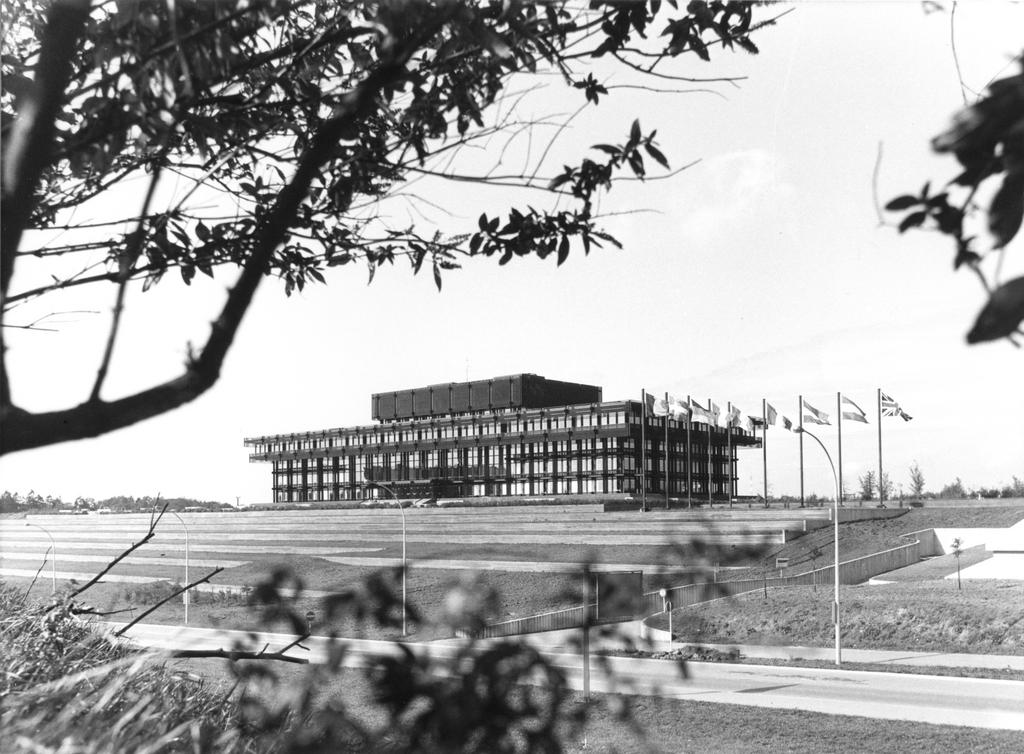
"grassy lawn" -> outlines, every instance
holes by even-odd
[[[584,734],[566,747],[568,752],[665,752],[726,752],[741,754],[749,752],[791,752],[812,754],[847,751],[893,751],[928,754],[938,751],[1019,752],[1020,733],[900,721],[880,721],[869,718],[640,696],[593,694],[591,704],[591,715]],[[381,720],[379,711],[371,701],[372,689],[360,671],[348,669],[327,685],[326,693],[343,698],[345,707],[362,719],[370,721]],[[188,661],[187,669],[214,684],[229,682],[224,662]],[[283,679],[299,679],[303,670],[290,667],[275,669]],[[567,702],[567,712],[583,706],[582,695],[573,693]]]
[[[957,561],[954,555],[950,554],[934,557],[882,575],[877,578],[886,581],[927,581],[943,579],[957,573]],[[993,554],[980,545],[963,551],[960,558],[960,566],[961,570],[991,558]]]
[[[955,581],[942,580],[842,587],[842,639],[845,647],[946,652],[1024,655],[1024,583],[1009,581],[969,581],[962,590],[957,590]],[[835,636],[831,616],[832,590],[827,586],[769,589],[766,599],[761,591],[673,612],[674,632],[678,640],[711,643],[829,646]],[[650,623],[661,628],[668,627],[665,616],[655,616]]]

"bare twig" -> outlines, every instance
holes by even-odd
[[[968,104],[967,92],[968,88],[965,83],[959,61],[955,35],[955,15],[959,4],[954,0],[950,14],[950,39],[951,51],[964,106]]]
[[[128,548],[117,556],[111,561],[88,582],[70,595],[68,599],[73,599],[98,582],[118,563],[133,552],[151,540],[155,534],[156,527],[167,508],[167,504],[165,504],[159,515],[152,519],[147,533],[138,543],[134,543]],[[55,608],[56,604],[47,607],[48,610]]]
[[[135,625],[147,616],[171,600],[198,585],[207,582],[214,576],[223,571],[224,567],[218,567],[205,576],[191,583],[180,588],[142,613],[116,632],[114,636],[121,636],[130,628]]]
[[[220,650],[178,650],[171,653],[171,657],[194,659],[216,658],[232,660],[268,660],[299,664],[308,664],[310,659],[290,656],[283,654],[284,650],[280,652],[258,652],[218,649]]]
[[[883,215],[878,192],[878,184],[881,165],[883,157],[883,142],[879,140],[876,154],[876,158],[872,174],[872,193],[874,206],[878,220],[879,228],[887,224]]]
[[[118,333],[124,306],[124,300],[128,283],[146,237],[145,226],[148,210],[161,174],[161,162],[156,163],[139,215],[136,228],[119,258],[118,287],[110,330],[103,355],[89,399],[90,402],[99,400],[99,395],[106,377]],[[172,15],[172,21],[176,36],[177,28]]]
[[[24,603],[27,599],[41,572],[48,562],[48,557],[54,546],[49,545],[46,552],[44,554],[44,558],[36,572],[31,582],[25,592],[22,602]]]

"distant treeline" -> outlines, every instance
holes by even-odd
[[[96,499],[89,497],[77,497],[73,500],[67,501],[58,496],[42,495],[32,490],[25,494],[5,490],[0,496],[0,512],[42,511],[47,512],[69,511],[82,512],[94,511],[101,512],[143,512],[163,507],[166,503],[168,510],[182,511],[188,509],[219,510],[232,509],[231,505],[217,501],[207,501],[188,498],[169,498],[150,496],[117,496],[101,499]]]

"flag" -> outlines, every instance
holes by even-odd
[[[783,415],[782,417],[782,424],[783,428],[787,430],[792,431],[793,426],[793,422],[787,417]]]
[[[881,404],[881,413],[883,417],[894,416],[898,416],[905,421],[909,421],[913,418],[906,413],[892,397],[882,391],[880,394]]]
[[[667,400],[663,398],[660,398],[653,401],[652,412],[654,416],[668,416],[670,413],[669,404]]]
[[[737,427],[741,426],[741,412],[739,408],[733,405],[728,412],[727,421],[727,427]]]
[[[753,417],[747,416],[743,423],[743,429],[749,433],[753,434],[755,429],[755,425]]]
[[[811,413],[804,413],[803,417],[803,421],[824,425],[830,425],[829,416],[827,413],[819,410],[810,405],[806,400],[803,400],[803,408]]]
[[[677,421],[680,420],[688,419],[690,415],[690,408],[683,402],[679,399],[669,396],[668,405],[670,416]]]
[[[777,412],[775,408],[770,405],[772,404],[766,404],[766,417],[768,425],[775,426],[777,421]]]
[[[645,405],[646,415],[651,415],[654,413],[655,403],[655,399],[654,395],[646,392],[644,397]]]
[[[720,407],[716,404],[712,402],[711,405],[711,413],[713,420],[711,423],[715,426],[720,426],[719,423],[720,413],[721,415]]]
[[[714,418],[711,412],[701,406],[697,403],[691,400],[691,416],[693,421],[702,422],[710,424],[714,424]]]
[[[842,418],[867,424],[868,422],[865,412],[853,401],[845,396],[842,396],[841,399],[843,404],[850,406],[854,410],[842,410]]]

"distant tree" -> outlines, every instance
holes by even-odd
[[[869,470],[863,475],[858,478],[860,499],[865,501],[873,499],[876,486],[876,477],[874,471]]]
[[[958,537],[953,539],[951,545],[952,553],[955,557],[957,568],[957,582],[958,590],[961,590],[961,576],[960,561],[963,551],[962,544],[963,546],[963,540]]]
[[[968,497],[968,493],[964,487],[961,479],[958,476],[955,481],[944,486],[938,494],[939,499],[963,499]]]
[[[960,164],[961,172],[933,194],[931,182],[925,183],[919,194],[907,194],[895,198],[886,205],[886,210],[907,212],[898,225],[900,233],[912,228],[927,228],[948,236],[955,246],[954,269],[964,267],[976,273],[988,297],[966,339],[971,344],[1006,337],[1015,343],[1024,315],[1024,276],[1002,283],[997,277],[1008,245],[1020,229],[1024,215],[1024,92],[1024,76],[1022,72],[992,82],[978,100],[954,115],[951,126],[932,140],[932,149],[941,154],[952,153]],[[982,264],[991,259],[992,274],[986,276]]]
[[[758,52],[752,37],[762,7],[736,0],[609,3],[389,0],[333,3],[320,0],[221,2],[203,0],[104,2],[85,0],[26,0],[5,5],[2,66],[3,183],[0,234],[1,325],[33,327],[9,321],[16,306],[79,285],[113,300],[111,324],[91,389],[80,405],[35,414],[13,403],[0,341],[0,454],[103,434],[185,405],[215,384],[246,312],[265,276],[280,277],[287,293],[321,281],[332,267],[364,263],[370,278],[382,267],[406,260],[414,273],[428,269],[439,289],[443,274],[467,257],[484,256],[503,264],[528,254],[564,262],[574,246],[583,252],[617,241],[600,227],[598,200],[617,180],[644,180],[652,163],[669,168],[654,132],[635,120],[618,141],[596,144],[574,165],[553,164],[551,148],[573,116],[542,122],[516,105],[541,83],[565,87],[564,106],[594,107],[614,96],[604,82],[615,73],[637,77],[613,87],[663,93],[730,81],[721,77],[686,78],[675,65],[680,55],[709,61],[714,48]],[[205,343],[189,350],[183,372],[138,393],[107,401],[102,395],[131,285],[147,290],[172,273],[189,285],[198,273],[212,277],[218,269],[238,272]],[[469,227],[439,228],[408,220],[446,197],[435,188],[418,197],[413,181],[469,183],[548,192],[526,205],[483,214]],[[125,206],[125,186],[138,186],[138,204]],[[16,269],[25,288],[10,290]]]
[[[1012,483],[1003,487],[1001,491],[1001,497],[1010,498],[1024,497],[1024,479],[1021,479],[1016,476],[1013,476]]]
[[[915,460],[909,470],[911,489],[911,493],[914,498],[920,499],[924,492],[925,486],[925,478],[917,462]]]

